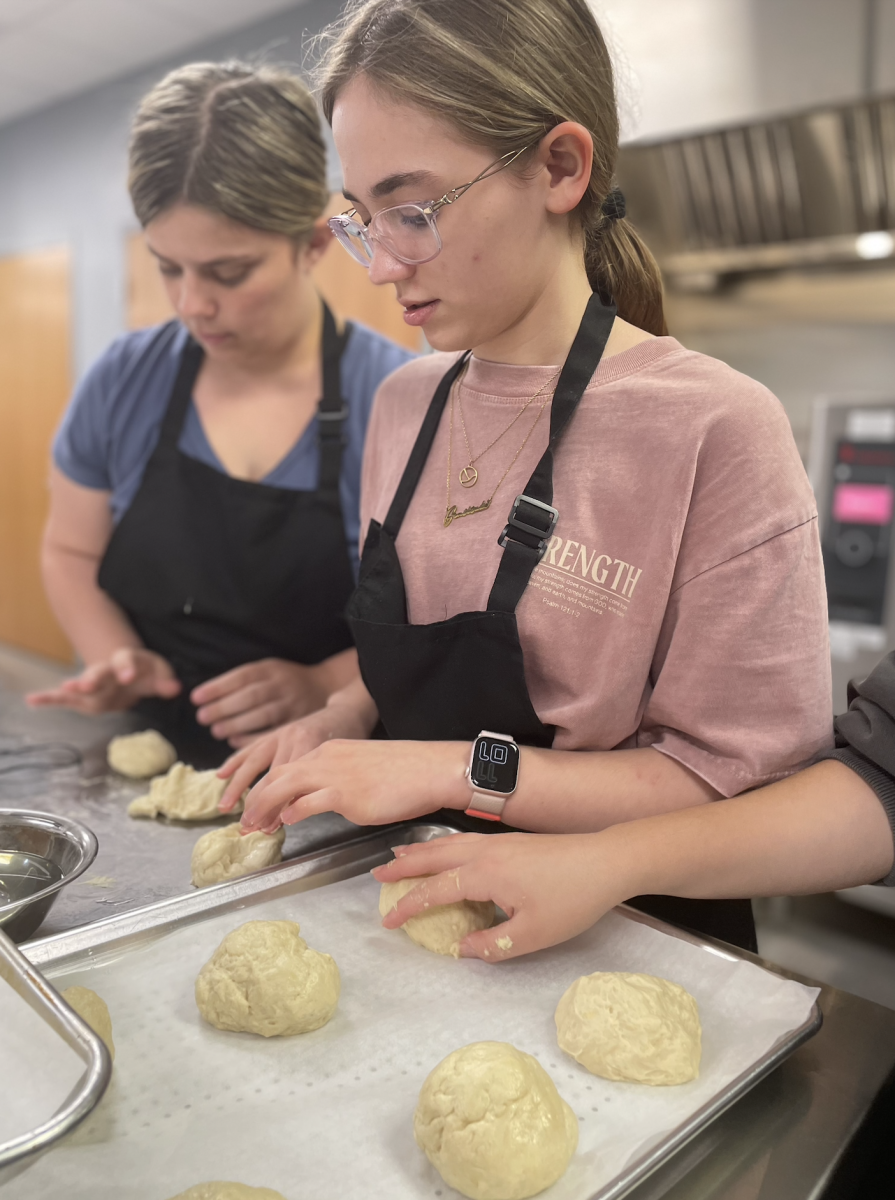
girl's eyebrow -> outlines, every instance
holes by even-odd
[[[370,190],[370,197],[376,199],[390,195],[402,188],[421,185],[435,178],[431,171],[420,170],[420,171],[396,173],[384,178],[372,186]],[[347,190],[343,188],[342,193],[352,203],[359,203],[358,199]]]

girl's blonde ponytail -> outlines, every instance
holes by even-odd
[[[591,287],[603,295],[612,296],[622,319],[658,337],[668,333],[663,306],[663,291],[660,269],[654,257],[631,223],[624,218],[603,215],[595,226],[585,227],[585,265]]]

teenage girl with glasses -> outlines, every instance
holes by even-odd
[[[727,797],[785,775],[829,743],[831,705],[824,588],[813,500],[784,412],[763,387],[666,336],[656,264],[627,221],[613,182],[619,127],[609,57],[586,0],[367,0],[354,4],[331,38],[322,72],[324,111],[331,122],[352,211],[333,221],[334,232],[380,284],[393,284],[408,323],[422,327],[437,353],[405,366],[379,389],[365,454],[361,518],[366,537],[359,586],[348,609],[364,679],[335,694],[321,712],[291,725],[229,760],[225,808],[263,771],[272,768],[249,796],[243,827],[269,829],[330,809],[363,824],[404,820],[446,808],[538,833],[586,832]],[[649,898],[640,901],[652,913],[754,947],[749,904]],[[388,738],[367,740],[379,722]]]

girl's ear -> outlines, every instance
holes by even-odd
[[[586,191],[590,181],[593,161],[593,143],[591,134],[586,127],[576,122],[567,121],[558,125],[542,138],[536,155],[547,173],[549,184],[547,199],[548,211],[558,214],[565,214],[576,208]]]
[[[299,248],[299,257],[305,270],[309,272],[314,269],[328,249],[334,239],[332,233],[327,224],[327,219],[324,215],[316,221],[309,236],[303,242]]]

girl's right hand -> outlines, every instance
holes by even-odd
[[[218,771],[219,777],[230,780],[218,805],[221,812],[230,812],[247,789],[263,774],[272,768],[294,761],[325,742],[335,738],[366,739],[369,735],[369,730],[361,715],[351,704],[331,702],[319,710],[281,727],[258,739],[229,757]]]
[[[66,707],[85,714],[95,714],[127,710],[144,697],[174,698],[181,690],[181,685],[168,662],[158,654],[143,648],[125,647],[113,652],[107,660],[89,665],[76,677],[66,680],[56,688],[29,694],[25,699],[31,707]]]

